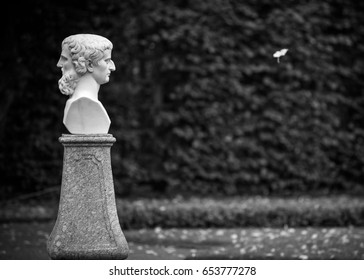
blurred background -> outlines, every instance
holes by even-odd
[[[67,98],[59,92],[58,83],[61,73],[56,66],[61,50],[61,42],[67,36],[79,33],[95,33],[109,38],[114,43],[113,58],[117,68],[108,84],[101,87],[99,97],[112,121],[110,132],[117,140],[112,149],[112,164],[116,194],[120,197],[233,196],[242,195],[283,196],[347,194],[364,195],[364,3],[356,0],[311,1],[307,0],[287,1],[270,0],[252,1],[205,0],[195,1],[182,0],[46,1],[8,2],[3,15],[0,61],[1,74],[0,131],[0,167],[1,179],[0,194],[3,201],[34,193],[45,193],[58,197],[61,183],[63,148],[58,139],[62,133],[68,133],[62,123],[64,106]],[[278,64],[272,53],[283,48],[290,49]]]

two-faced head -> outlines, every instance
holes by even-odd
[[[111,71],[115,71],[115,65],[111,58],[111,54],[113,46],[109,40],[99,35],[87,34],[77,34],[65,38],[62,43],[62,52],[59,60],[56,66],[61,68],[62,72],[62,77],[59,81],[59,87],[61,92],[66,95],[72,95],[77,85],[77,83],[81,77],[87,74],[92,76],[97,83],[101,85],[108,82]]]

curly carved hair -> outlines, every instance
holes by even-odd
[[[76,71],[80,75],[84,75],[87,71],[87,62],[90,61],[94,65],[98,65],[98,62],[103,58],[105,50],[109,49],[112,50],[113,46],[111,42],[106,38],[98,35],[90,34],[78,34],[76,35],[72,35],[64,39],[62,43],[62,49],[65,45],[67,47],[70,53],[71,59]]]

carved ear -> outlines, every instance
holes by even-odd
[[[88,72],[92,73],[94,70],[94,68],[91,60],[87,60],[86,65]]]

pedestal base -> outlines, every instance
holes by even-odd
[[[64,156],[61,195],[58,215],[56,223],[47,243],[48,254],[53,259],[126,259],[128,255],[128,245],[120,226],[116,209],[114,189],[111,167],[110,149],[116,139],[109,134],[87,135],[71,135],[62,135],[59,140],[64,146]]]

